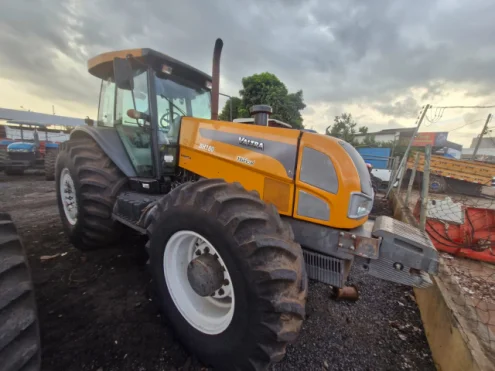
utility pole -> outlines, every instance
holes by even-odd
[[[475,160],[477,153],[483,137],[487,127],[492,117],[492,116],[491,112],[487,117],[484,125],[480,134],[474,150],[471,160]]]
[[[408,144],[408,145],[399,165],[397,174],[395,174],[394,179],[390,178],[389,185],[386,195],[388,197],[392,189],[397,177],[397,175],[401,174],[398,186],[398,193],[400,193],[400,189],[403,177],[407,167],[407,159],[413,142],[415,138],[418,133],[423,120],[428,110],[431,106],[427,103],[422,109],[418,118],[417,119],[417,125],[412,135],[412,137]],[[400,173],[402,170],[402,174]]]

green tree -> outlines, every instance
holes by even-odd
[[[243,117],[245,117],[241,115],[242,113],[242,102],[240,98],[236,97],[230,97],[225,104],[223,109],[219,116],[219,119],[225,121],[229,121],[231,120],[230,113],[231,106],[230,105],[231,100],[232,102],[232,120],[238,118]],[[241,113],[240,111],[241,108]]]
[[[271,106],[273,110],[272,118],[280,120],[289,124],[295,128],[303,128],[303,120],[300,111],[306,107],[303,100],[303,92],[300,90],[294,93],[289,93],[286,85],[272,73],[265,72],[242,78],[242,88],[240,91],[241,101],[235,113],[234,118],[242,117],[250,117],[249,110],[253,105],[264,104]],[[230,109],[227,102],[222,111],[221,118],[228,120]]]
[[[326,131],[326,135],[332,136],[343,140],[351,144],[355,145],[355,137],[357,133],[356,127],[357,123],[353,119],[351,114],[347,113],[344,113],[339,116],[335,116],[334,120],[334,124],[327,127]],[[362,127],[358,131],[364,130],[368,131]]]

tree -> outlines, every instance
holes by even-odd
[[[240,114],[243,112],[239,112],[242,107],[242,102],[240,98],[236,97],[232,97],[227,100],[227,101],[219,116],[219,119],[222,120],[226,121],[230,121],[237,118],[243,117],[245,117]],[[230,116],[230,110],[231,108],[230,103],[232,100],[232,119]]]
[[[351,144],[355,145],[355,136],[357,132],[356,128],[357,124],[353,119],[351,114],[344,113],[339,116],[335,116],[333,125],[327,127],[326,131],[326,135],[332,136],[343,140]],[[364,130],[368,131],[362,127],[358,131]]]
[[[280,120],[289,124],[295,128],[303,128],[303,120],[300,111],[306,107],[303,101],[303,92],[300,90],[294,93],[289,93],[287,87],[272,73],[265,72],[242,78],[242,84],[243,88],[240,91],[241,101],[236,110],[232,110],[237,114],[232,118],[245,117],[250,117],[249,110],[253,105],[265,104],[271,106],[273,110],[272,118]],[[222,111],[221,119],[229,118],[230,109],[227,102]],[[233,107],[235,101],[233,99]]]
[[[358,130],[360,134],[368,134],[368,127],[364,126],[360,126]]]

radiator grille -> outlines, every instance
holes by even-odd
[[[306,264],[306,268],[308,277],[315,280],[337,287],[343,287],[344,273],[344,266],[342,260],[317,253],[303,250],[304,257]]]

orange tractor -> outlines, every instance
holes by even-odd
[[[428,274],[437,272],[437,253],[426,235],[416,229],[387,217],[378,217],[374,222],[368,220],[374,196],[369,173],[361,156],[350,144],[338,139],[302,130],[269,126],[270,107],[253,106],[254,120],[242,123],[218,121],[219,79],[219,61],[223,42],[217,39],[214,52],[212,77],[171,57],[150,49],[133,49],[102,54],[88,61],[89,73],[102,80],[98,116],[94,124],[76,128],[68,141],[62,144],[56,163],[57,198],[61,217],[67,235],[76,247],[85,250],[105,247],[118,242],[124,228],[129,228],[147,236],[150,272],[159,297],[159,304],[182,342],[206,364],[225,370],[263,369],[284,357],[287,344],[296,339],[304,319],[309,277],[342,288],[353,262],[372,276],[422,288],[431,284]]]

